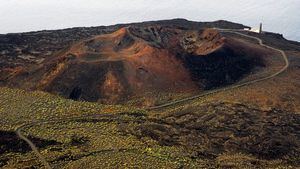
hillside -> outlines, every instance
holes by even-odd
[[[41,92],[28,92],[14,89],[0,88],[0,100],[1,106],[0,111],[1,123],[0,132],[1,136],[0,161],[0,167],[9,168],[22,168],[27,167],[42,168],[43,164],[30,149],[26,142],[18,138],[13,131],[19,129],[37,146],[52,168],[115,168],[126,167],[133,168],[137,167],[148,168],[150,163],[153,168],[242,168],[246,167],[253,168],[283,168],[299,166],[299,143],[300,137],[299,132],[299,114],[278,109],[267,110],[249,106],[236,102],[226,102],[223,98],[221,102],[209,103],[203,103],[203,101],[196,101],[187,105],[165,110],[161,113],[155,112],[148,112],[143,110],[118,106],[109,106],[86,102],[76,102]]]
[[[62,30],[45,31],[0,35],[0,168],[116,168],[232,168],[236,169],[253,168],[300,168],[300,162],[300,43],[285,40],[282,35],[269,32],[260,34],[240,30],[246,26],[225,21],[207,22],[194,22],[181,19],[116,25],[107,27],[73,28]]]

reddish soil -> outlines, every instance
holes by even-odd
[[[239,41],[231,38],[225,38],[217,31],[213,29],[205,29],[197,31],[157,26],[151,26],[147,27],[126,27],[110,34],[99,35],[73,44],[55,55],[46,59],[42,64],[25,72],[17,73],[10,78],[9,85],[16,86],[27,89],[34,89],[42,90],[61,95],[68,98],[109,103],[116,103],[124,101],[133,96],[142,95],[146,92],[181,92],[185,93],[192,92],[198,92],[207,89],[218,87],[236,82],[247,75],[255,68],[264,66],[265,64],[261,56],[268,55],[268,51],[257,45]]]

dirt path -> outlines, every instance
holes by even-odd
[[[258,41],[261,46],[280,52],[285,62],[285,66],[279,71],[269,76],[261,78],[251,81],[240,84],[235,85],[223,88],[212,90],[199,95],[194,96],[174,101],[161,105],[153,107],[148,108],[145,110],[155,110],[167,107],[181,103],[199,98],[216,93],[246,86],[259,82],[267,80],[279,75],[280,74],[286,70],[289,66],[289,62],[287,56],[284,51],[267,45],[263,43],[263,41],[259,38],[241,33],[239,32],[235,32],[238,30],[224,29],[220,29],[214,28],[222,32],[227,32],[237,34],[245,37],[254,39]],[[47,169],[52,169],[50,165],[44,157],[39,151],[37,147],[25,136],[22,134],[22,130],[32,126],[54,122],[59,122],[85,118],[92,117],[98,117],[115,116],[111,114],[101,115],[97,114],[95,115],[91,115],[78,117],[63,119],[51,120],[47,121],[33,122],[26,124],[23,125],[15,129],[16,134],[20,137],[20,138],[28,143],[32,150]]]
[[[25,129],[26,128],[34,125],[38,123],[36,122],[37,123],[32,123],[23,125],[17,128],[16,131],[17,136],[26,142],[30,146],[32,150],[40,160],[45,167],[45,168],[50,169],[51,169],[51,166],[50,165],[46,160],[43,155],[39,152],[37,147],[25,136],[22,133],[22,129]]]

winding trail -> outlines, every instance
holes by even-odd
[[[39,152],[37,147],[25,136],[22,133],[22,129],[24,129],[28,127],[30,127],[38,123],[36,122],[34,123],[26,124],[21,126],[16,129],[16,133],[18,136],[20,138],[25,141],[29,145],[32,150],[40,160],[45,167],[45,168],[50,169],[51,169],[51,166],[50,165],[46,160],[43,155]]]
[[[258,79],[243,83],[213,90],[197,95],[178,100],[157,106],[147,108],[144,110],[155,110],[164,108],[175,105],[181,103],[189,101],[209,95],[220,92],[238,88],[251,85],[252,84],[263,81],[268,80],[277,76],[284,72],[289,66],[289,62],[287,56],[283,50],[273,47],[267,45],[263,43],[263,41],[259,38],[241,33],[243,30],[225,29],[213,28],[219,30],[220,32],[224,32],[237,34],[245,37],[257,40],[259,43],[259,45],[276,51],[281,53],[285,63],[285,66],[277,72],[269,76],[260,78]],[[92,118],[99,117],[110,117],[117,116],[114,114],[96,114],[94,115],[89,115],[77,117],[60,119],[55,120],[41,121],[33,122],[25,124],[16,128],[15,131],[19,138],[20,138],[25,141],[26,141],[43,165],[48,169],[52,169],[51,165],[50,165],[44,157],[39,151],[35,144],[22,134],[22,131],[27,128],[36,125],[45,124],[55,122],[60,122],[72,120],[85,118],[92,117]]]

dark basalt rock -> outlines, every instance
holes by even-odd
[[[6,131],[0,131],[0,154],[12,152],[25,153],[31,151],[29,144],[19,138],[14,132]],[[31,137],[27,137],[39,148],[44,148],[48,146],[60,144],[58,142],[51,140],[46,140],[29,136]]]
[[[250,108],[244,105],[238,104],[216,103],[214,104],[204,105],[200,107],[193,107],[181,111],[169,113],[171,115],[163,115],[160,117],[149,119],[138,127],[132,130],[134,135],[139,138],[148,137],[158,141],[162,145],[179,145],[184,146],[189,150],[202,157],[201,153],[211,154],[211,157],[219,155],[226,152],[240,152],[257,156],[258,158],[269,159],[275,159],[300,157],[300,115],[293,113],[275,109],[264,111],[257,109]],[[214,110],[214,112],[207,112],[207,110]]]

